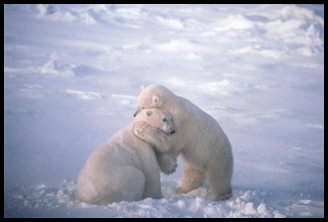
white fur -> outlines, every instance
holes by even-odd
[[[164,110],[154,108],[144,110],[126,127],[119,131],[111,137],[107,144],[103,144],[92,152],[85,165],[79,173],[76,197],[79,200],[90,203],[95,203],[106,204],[121,201],[137,201],[147,197],[154,198],[161,198],[162,194],[160,184],[160,179],[159,168],[156,156],[163,158],[159,155],[155,155],[153,147],[148,143],[135,136],[133,132],[136,123],[143,122],[167,134],[174,129],[173,121],[167,121],[163,122],[164,118],[171,120],[171,116]],[[167,156],[160,162],[171,163]],[[172,166],[175,169],[173,165],[177,163],[173,161]],[[172,168],[167,169],[171,173]],[[171,166],[162,166],[167,168]]]
[[[164,87],[156,85],[152,85],[143,89],[138,98],[138,112],[143,108],[155,107],[167,110],[171,115],[176,128],[176,133],[167,139],[163,141],[160,131],[152,132],[143,126],[142,130],[134,130],[134,133],[141,138],[146,138],[150,133],[156,146],[160,152],[168,152],[175,156],[181,154],[184,161],[181,187],[176,189],[177,192],[185,193],[197,188],[202,185],[206,178],[214,195],[215,200],[225,199],[231,197],[231,181],[233,169],[233,157],[230,143],[227,137],[219,125],[216,120],[189,101],[187,99],[177,96]]]

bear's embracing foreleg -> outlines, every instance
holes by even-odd
[[[175,172],[177,165],[176,157],[172,154],[166,151],[169,151],[172,145],[171,139],[171,135],[167,135],[161,130],[157,128],[155,128],[144,122],[139,122],[135,124],[134,129],[134,133],[136,136],[150,144],[154,149],[157,161],[161,171],[162,172],[168,175]]]
[[[159,152],[164,153],[170,151],[170,150],[172,146],[172,139],[173,135],[168,135],[164,133],[161,129],[157,128],[155,128],[144,122],[137,122],[134,127],[134,134],[141,139],[145,141],[158,150]]]
[[[160,153],[159,151],[155,150],[154,150],[156,158],[158,162],[161,172],[162,172],[167,175],[174,173],[177,167],[177,163],[176,158],[171,155],[173,154],[167,153]]]

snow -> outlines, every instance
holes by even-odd
[[[324,5],[4,5],[4,217],[324,217]],[[182,161],[179,157],[177,172],[168,176],[161,174],[161,181],[164,198],[159,200],[147,199],[136,202],[123,202],[100,206],[87,204],[74,199],[78,174],[92,150],[130,122],[136,109],[136,99],[140,91],[140,86],[154,83],[164,85],[176,94],[185,97],[217,119],[232,143],[234,159],[233,197],[225,201],[212,201],[208,184],[181,196],[173,196],[170,188],[181,184]]]

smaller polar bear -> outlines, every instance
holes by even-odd
[[[170,114],[164,110],[154,108],[143,110],[128,126],[122,129],[110,138],[107,144],[103,144],[92,152],[85,165],[79,173],[76,197],[79,200],[90,203],[107,204],[114,202],[125,201],[137,201],[148,197],[157,199],[162,197],[160,182],[159,163],[161,166],[161,170],[168,174],[174,172],[176,166],[176,159],[172,159],[171,156],[154,152],[154,148],[148,143],[135,136],[133,132],[136,123],[144,122],[155,128],[160,129],[167,137],[175,132],[175,127],[172,121]]]

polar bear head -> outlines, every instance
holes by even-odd
[[[149,108],[165,108],[165,107],[169,101],[171,96],[174,96],[174,94],[166,88],[162,86],[158,85],[151,85],[147,87],[141,86],[141,90],[142,90],[139,96],[138,95],[137,105],[137,109],[134,115],[135,117],[142,109]]]
[[[175,126],[173,122],[170,114],[166,111],[162,109],[155,108],[152,108],[148,109],[142,109],[138,114],[134,121],[140,122],[141,121],[146,123],[155,128],[161,129],[165,134],[169,135],[175,133]]]

